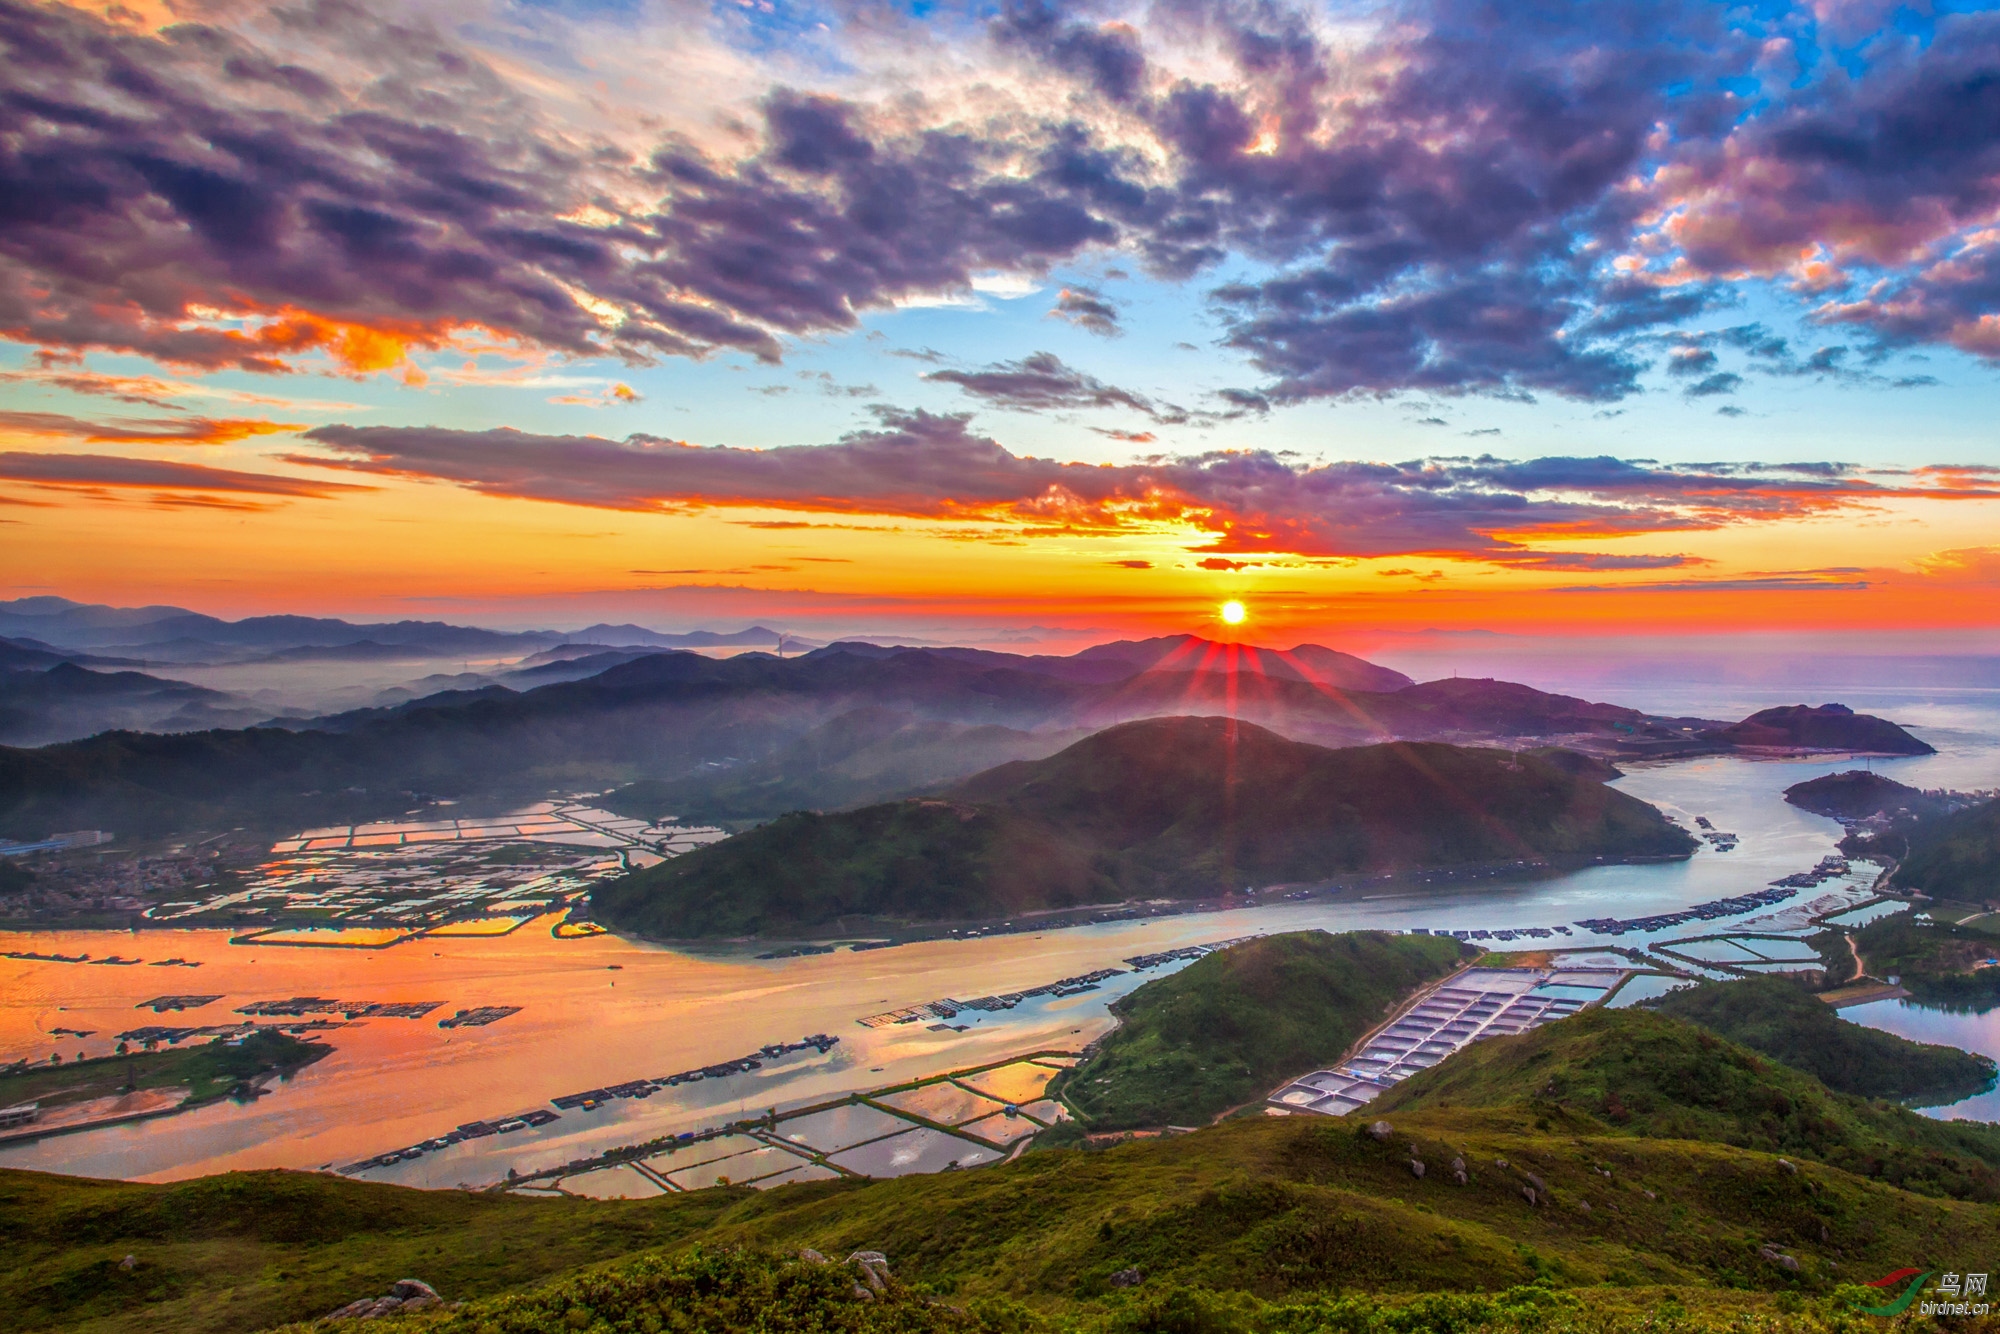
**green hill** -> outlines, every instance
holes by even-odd
[[[1687,1021],[1811,1075],[1835,1091],[1862,1097],[1885,1098],[1921,1106],[1955,1102],[1993,1087],[1996,1067],[1992,1059],[1948,1046],[1919,1043],[1841,1019],[1831,1007],[1794,982],[1781,978],[1749,978],[1725,982],[1711,982],[1672,993],[1652,1004],[1659,1013]]]
[[[1093,1131],[1167,1125],[1200,1126],[1226,1110],[1261,1097],[1281,1081],[1317,1064],[1334,1060],[1414,988],[1448,972],[1461,960],[1461,946],[1449,938],[1310,931],[1263,937],[1207,956],[1174,974],[1148,982],[1112,1006],[1121,1022],[1088,1060],[1059,1078],[1053,1090],[1086,1116]]]
[[[1894,880],[1898,886],[1928,894],[1933,898],[1992,905],[2000,902],[2000,801],[1989,801],[1948,815],[1918,823],[1908,834],[1907,849],[1895,869]]]
[[[2000,1203],[2000,1125],[1929,1119],[1898,1105],[1835,1093],[1813,1077],[1675,1018],[1636,1009],[1594,1009],[1518,1036],[1485,1039],[1383,1094],[1369,1108],[1371,1115],[1430,1108],[1507,1108],[1527,1113],[1542,1127],[1586,1128],[1653,1138],[1699,1140],[1815,1160],[1920,1193]]]
[[[1538,756],[1433,743],[1395,743],[1335,750],[1287,739],[1253,725],[1220,718],[1162,718],[1110,727],[1041,760],[1012,762],[976,775],[938,800],[917,800],[830,814],[799,813],[598,888],[592,898],[599,918],[613,925],[664,938],[816,932],[870,922],[996,918],[1032,910],[1145,898],[1207,898],[1246,887],[1412,868],[1535,861],[1686,856],[1694,840],[1646,804]]]

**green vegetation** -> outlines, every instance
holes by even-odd
[[[1735,981],[1707,983],[1670,994],[1652,1003],[1657,1012],[1687,1021],[1811,1075],[1834,1091],[1869,1098],[1885,1098],[1922,1106],[1954,1102],[1992,1088],[1996,1078],[1993,1060],[1948,1046],[1919,1043],[1843,1020],[1832,1008],[1794,982],[1781,978],[1751,978]]]
[[[1237,1119],[1187,1135],[1096,1150],[1050,1150],[972,1172],[755,1190],[732,1186],[644,1201],[543,1200],[411,1190],[299,1173],[244,1173],[155,1187],[0,1171],[0,1234],[10,1238],[0,1297],[13,1329],[89,1329],[95,1334],[229,1334],[317,1316],[411,1276],[471,1305],[459,1313],[413,1317],[405,1328],[473,1331],[873,1329],[829,1308],[824,1281],[760,1257],[809,1246],[837,1260],[860,1248],[884,1251],[907,1291],[881,1299],[883,1321],[926,1318],[900,1306],[937,1299],[1012,1334],[1067,1327],[1084,1331],[1468,1331],[1491,1319],[1500,1329],[1575,1328],[1587,1312],[1619,1317],[1603,1329],[1633,1329],[1665,1303],[1687,1308],[1689,1332],[1727,1326],[1730,1313],[1793,1311],[1818,1319],[1846,1298],[1839,1285],[1907,1266],[1976,1268],[2000,1248],[2000,1210],[1907,1192],[1807,1161],[1790,1173],[1767,1154],[1724,1145],[1632,1136],[1569,1117],[1556,1135],[1536,1130],[1527,1111],[1457,1109],[1394,1114],[1394,1135],[1380,1143],[1353,1121],[1308,1117]],[[689,1317],[647,1322],[670,1293]],[[1795,1272],[1759,1255],[1769,1245],[1799,1261]],[[1144,1280],[1121,1290],[1111,1277],[1131,1268]],[[1455,1157],[1468,1165],[1463,1186],[1448,1169]]]
[[[255,1077],[275,1072],[287,1074],[323,1058],[333,1050],[324,1044],[305,1042],[276,1031],[263,1030],[234,1045],[221,1040],[186,1048],[112,1056],[52,1065],[17,1066],[0,1071],[0,1107],[38,1101],[45,1108],[117,1095],[137,1089],[187,1087],[189,1103],[223,1097]]]
[[[1151,897],[1204,898],[1254,885],[1314,881],[1345,874],[1570,858],[1607,860],[1688,855],[1694,841],[1650,806],[1536,756],[1431,743],[1399,743],[1336,750],[1289,740],[1253,725],[1219,718],[1161,718],[1105,729],[1044,760],[1008,763],[973,777],[940,800],[919,800],[832,814],[800,813],[602,886],[592,896],[598,917],[608,923],[666,939],[858,929],[867,919],[930,920],[1001,917],[1025,911]]]
[[[1207,956],[1172,975],[1148,982],[1112,1006],[1122,1021],[1087,1062],[1059,1076],[1053,1088],[1098,1131],[1168,1125],[1197,1126],[1236,1106],[1260,1098],[1285,1079],[1337,1058],[1413,989],[1450,971],[1461,960],[1461,947],[1450,938],[1308,931],[1261,938]]]
[[[1989,801],[1939,818],[1922,821],[1908,832],[1906,848],[1896,868],[1893,881],[1900,887],[1921,892],[1936,899],[1993,905],[2000,902],[2000,801]]]
[[[1980,929],[1977,923],[1959,924],[1931,919],[1919,920],[1917,913],[1905,912],[1883,917],[1852,933],[1870,975],[1883,980],[1893,976],[1920,1004],[1981,1012],[2000,1006],[2000,967],[1977,967],[1983,961],[2000,955],[2000,939]],[[1840,947],[1824,944],[1823,953]]]
[[[1707,1141],[1819,1161],[1861,1176],[1887,1181],[1916,1193],[2000,1203],[2000,1125],[1928,1119],[1899,1105],[1838,1094],[1808,1075],[1679,1020],[1636,1008],[1591,1010],[1519,1036],[1485,1039],[1383,1094],[1368,1110],[1382,1116],[1415,1109],[1500,1108],[1520,1110],[1548,1129],[1560,1122],[1565,1132],[1621,1130],[1633,1136]]]
[[[644,1256],[536,1289],[401,1326],[445,1334],[567,1334],[583,1328],[608,1334],[650,1334],[665,1329],[730,1333],[747,1329],[843,1334],[1021,1334],[1041,1330],[1099,1331],[1103,1334],[1271,1334],[1275,1331],[1325,1331],[1329,1334],[1449,1334],[1480,1329],[1498,1334],[1542,1334],[1582,1323],[1603,1334],[1654,1329],[1664,1320],[1687,1334],[1739,1327],[1745,1309],[1778,1307],[1779,1317],[1763,1326],[1771,1334],[1860,1329],[1851,1308],[1883,1300],[1867,1290],[1829,1293],[1811,1305],[1795,1297],[1770,1304],[1739,1294],[1718,1303],[1711,1294],[1697,1294],[1692,1311],[1679,1292],[1615,1289],[1584,1294],[1559,1291],[1543,1282],[1497,1293],[1432,1293],[1404,1299],[1346,1295],[1271,1302],[1237,1291],[1175,1285],[1140,1291],[1107,1312],[1049,1318],[1019,1303],[987,1298],[962,1306],[936,1298],[925,1284],[907,1285],[892,1276],[865,1299],[855,1294],[861,1266],[770,1252],[698,1248],[676,1256]],[[300,1323],[295,1334],[324,1326]]]

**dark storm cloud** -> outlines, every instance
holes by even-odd
[[[1192,525],[1212,535],[1200,550],[1222,556],[1271,552],[1318,556],[1435,555],[1561,569],[1648,569],[1689,564],[1694,558],[1535,551],[1535,541],[1688,531],[1846,510],[1899,495],[1995,498],[2000,490],[1967,475],[1893,486],[1848,472],[1741,466],[1669,467],[1605,457],[1507,460],[1484,456],[1381,463],[1303,464],[1263,451],[1219,451],[1100,466],[1021,457],[969,429],[967,417],[878,409],[878,425],[832,444],[756,450],[700,446],[639,435],[627,440],[422,428],[327,426],[305,434],[330,452],[292,461],[458,484],[486,494],[637,511],[735,507],[1011,522],[1043,531],[1124,532],[1162,523]]]

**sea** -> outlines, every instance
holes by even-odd
[[[1834,853],[1841,827],[1783,802],[1784,789],[1807,778],[1866,765],[1913,787],[1966,789],[2000,787],[2000,691],[1968,689],[1845,690],[1841,702],[1898,721],[1937,747],[1937,755],[1896,759],[1712,757],[1629,766],[1616,785],[1694,827],[1697,816],[1739,837],[1733,851],[1706,847],[1684,863],[1593,867],[1562,875],[1473,885],[1363,884],[1321,900],[777,959],[757,959],[755,946],[680,950],[606,934],[565,940],[539,922],[502,937],[421,938],[367,951],[232,942],[227,930],[0,934],[0,950],[47,955],[140,958],[129,966],[0,958],[0,1060],[108,1050],[117,1033],[146,1024],[226,1024],[245,1003],[315,996],[359,1003],[439,1002],[425,1018],[365,1017],[324,1032],[333,1052],[246,1104],[224,1101],[187,1112],[0,1147],[0,1166],[154,1182],[249,1168],[340,1169],[471,1122],[509,1118],[570,1093],[712,1065],[819,1033],[839,1038],[836,1045],[761,1059],[761,1068],[562,1113],[548,1124],[473,1139],[362,1175],[421,1187],[481,1186],[627,1145],[1036,1051],[1074,1051],[1112,1027],[1111,1002],[1180,963],[1135,970],[1128,959],[1243,937],[1298,929],[1499,930],[1569,927],[1571,935],[1531,941],[1579,951],[1648,940],[1599,936],[1576,925],[1581,919],[1642,917],[1758,890]],[[2000,1057],[2000,1011],[1959,1015],[1889,1000],[1841,1011],[1846,1020]],[[865,1023],[931,1001],[1014,992],[1105,969],[1119,970],[1088,992],[1032,997],[1010,1010]],[[1657,712],[1728,718],[1795,699],[1787,693],[1726,686],[1675,696],[1649,686],[1637,703]],[[1851,874],[1800,894],[1794,904],[1831,894],[1866,900],[1874,873],[1858,863]],[[2000,1091],[1927,1111],[1934,1116],[2000,1120]],[[487,1027],[440,1028],[437,1018],[482,1005],[520,1008]],[[155,1015],[144,1003],[173,992],[221,997],[195,1011]],[[1793,929],[1766,908],[1707,928]]]

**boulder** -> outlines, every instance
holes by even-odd
[[[1367,1126],[1367,1133],[1378,1142],[1385,1142],[1390,1139],[1394,1132],[1391,1124],[1386,1121],[1379,1120]]]
[[[411,1313],[443,1307],[443,1300],[431,1286],[419,1280],[406,1278],[393,1284],[389,1293],[379,1297],[358,1299],[329,1314],[325,1320],[370,1320],[393,1314]]]
[[[1532,1206],[1538,1205],[1539,1200],[1538,1195],[1534,1188],[1526,1186],[1521,1188],[1521,1193],[1524,1199]]]
[[[830,1263],[825,1255],[811,1248],[803,1248],[798,1253],[798,1258],[804,1262],[817,1265],[822,1265]]]
[[[1791,1272],[1798,1272],[1801,1264],[1795,1257],[1784,1253],[1774,1246],[1767,1244],[1759,1248],[1759,1256]]]
[[[1421,1178],[1424,1176],[1426,1169],[1425,1163],[1420,1160],[1412,1159],[1409,1164],[1409,1169],[1414,1177]]]
[[[1133,1267],[1129,1267],[1114,1272],[1108,1279],[1109,1285],[1115,1288],[1127,1288],[1135,1286],[1143,1281],[1143,1275],[1140,1269]]]
[[[848,1263],[860,1267],[868,1287],[878,1292],[883,1291],[890,1274],[886,1255],[878,1251],[857,1251],[848,1256]]]

